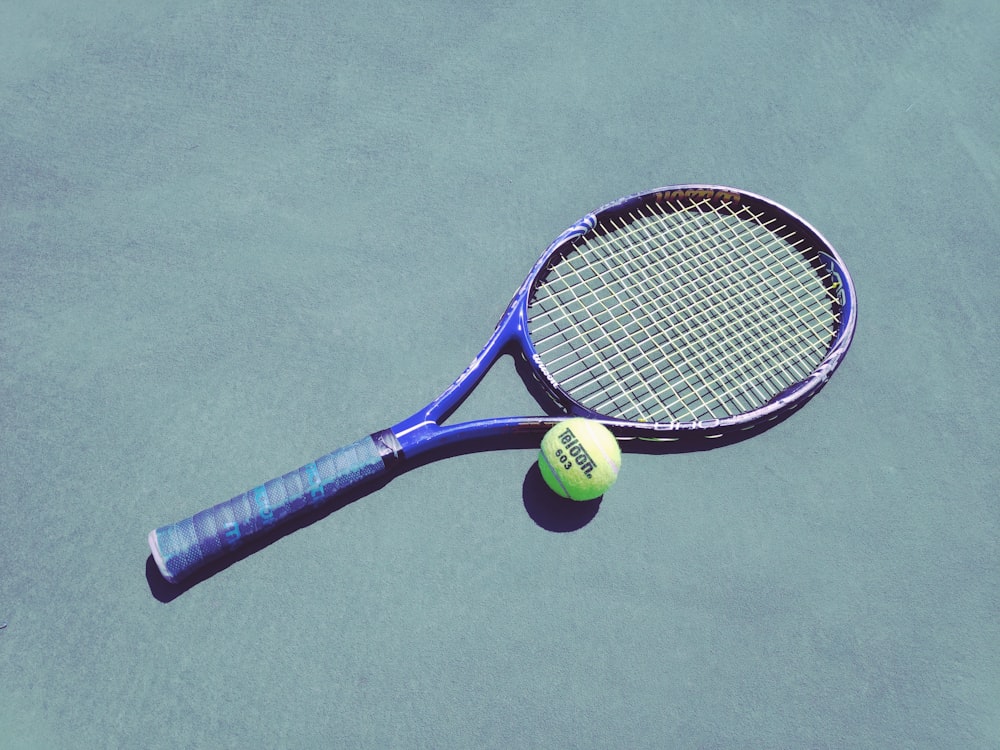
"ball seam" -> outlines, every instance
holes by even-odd
[[[606,452],[601,442],[601,435],[595,433],[596,428],[594,423],[589,421],[585,421],[586,428],[590,434],[591,439],[594,445],[601,454],[604,459],[613,469],[614,478],[616,479],[620,470],[620,463],[616,463]]]
[[[544,451],[542,451],[540,455],[545,462],[549,470],[549,473],[559,485],[563,492],[565,497],[572,498],[571,494],[567,489],[562,480],[558,472],[555,470]]]

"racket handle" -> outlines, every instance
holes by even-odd
[[[173,583],[187,577],[212,561],[273,529],[277,524],[315,508],[349,489],[370,481],[387,471],[376,435],[365,438],[322,457],[302,467],[176,523],[160,527],[150,532],[148,539],[153,558],[164,578]]]

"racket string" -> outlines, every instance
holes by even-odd
[[[718,280],[714,271],[710,274],[702,274],[702,277],[711,280],[712,286],[718,285]],[[684,321],[668,320],[668,323],[672,326],[676,326],[679,324],[683,325]],[[699,366],[703,366],[703,362],[699,362]],[[701,357],[702,360],[708,359],[705,357]],[[737,266],[729,266],[733,268]],[[704,339],[702,339],[702,343],[704,343]],[[632,218],[635,219],[634,215]]]
[[[559,378],[569,370],[577,370],[578,352],[573,343],[581,337],[602,336],[606,344],[595,351],[605,372],[595,377],[592,369],[574,371],[562,380],[563,386],[573,391],[572,384],[582,376],[590,376],[590,380],[604,387],[598,392],[606,394],[607,402],[626,414],[649,412],[649,406],[637,400],[636,394],[656,394],[665,387],[679,396],[673,384],[660,378],[657,368],[637,368],[637,359],[651,357],[651,348],[662,350],[657,336],[648,336],[651,326],[640,313],[660,315],[660,308],[647,293],[657,291],[632,271],[633,284],[626,286],[606,283],[606,276],[616,274],[617,270],[607,265],[606,257],[614,257],[610,250],[599,260],[604,270],[595,270],[593,261],[586,269],[595,272],[594,278],[584,278],[579,268],[569,267],[577,281],[569,281],[566,274],[561,279],[567,290],[583,301],[595,324],[589,329],[575,329],[576,339],[568,342],[572,348],[565,354],[549,363],[552,368],[559,365],[554,374]],[[610,320],[618,326],[612,335],[605,335]],[[630,383],[636,379],[642,386],[641,390]],[[582,403],[589,394],[578,394]],[[628,409],[621,407],[622,400],[630,404]],[[646,372],[656,377],[651,381]],[[604,291],[603,295],[597,294],[595,290]],[[601,284],[593,284],[596,278]]]
[[[772,286],[787,287],[786,267],[771,260],[768,265],[762,263],[744,236],[718,233],[717,252],[707,256],[708,262],[700,269],[693,269],[685,260],[685,272],[689,277],[702,276],[711,280],[711,294],[738,292],[738,304],[714,304],[703,308],[701,315],[693,317],[704,334],[699,336],[699,346],[707,347],[716,363],[713,382],[705,378],[705,384],[723,401],[747,389],[757,402],[763,403],[773,393],[794,382],[789,376],[799,379],[807,373],[793,366],[802,353],[793,350],[803,337],[808,344],[809,334],[801,330],[802,318],[797,309],[801,301],[785,307],[785,317],[776,316],[779,308],[772,306],[777,300],[769,293]],[[755,246],[771,254],[775,243],[765,240]],[[734,372],[754,376],[744,382],[732,377]],[[733,384],[728,388],[721,387],[727,382]],[[763,310],[769,304],[773,309]],[[798,326],[793,320],[799,318]]]
[[[672,367],[679,381],[676,386],[670,389],[675,397],[669,402],[657,397],[660,391],[653,386],[646,390],[643,404],[648,418],[655,419],[669,412],[671,404],[683,402],[686,394],[696,400],[700,409],[709,410],[711,405],[702,398],[703,389],[698,388],[697,373],[710,365],[698,352],[692,352],[694,359],[680,363],[672,362],[671,352],[679,351],[670,339],[678,337],[685,338],[684,332],[677,329],[672,311],[674,306],[668,298],[668,306],[664,307],[657,299],[663,296],[664,284],[656,265],[663,262],[656,248],[648,243],[650,238],[640,225],[630,233],[624,225],[611,228],[622,233],[605,235],[614,238],[612,242],[604,242],[605,249],[611,252],[618,252],[624,260],[624,266],[637,282],[637,288],[642,290],[642,309],[656,317],[656,331],[670,330],[672,335],[650,338],[651,346],[643,346],[642,341],[632,337],[632,352],[639,356],[626,358],[623,365],[632,369],[635,376],[647,383],[646,371],[654,370],[660,382],[669,382],[662,374],[660,364],[665,362]],[[627,377],[623,384],[630,384]]]
[[[611,402],[615,402],[618,395],[623,392],[627,394],[634,390],[634,386],[629,385],[626,380],[619,375],[618,380],[612,382],[613,389],[605,389],[611,391],[608,395]],[[637,277],[632,277],[632,284],[629,288],[632,290],[631,301],[635,301],[636,297],[646,297],[644,293],[636,295],[636,291],[642,292],[649,284],[637,282],[644,281],[648,282],[648,278],[644,280]],[[615,370],[619,370],[622,365],[632,365],[634,370],[642,380],[643,370],[634,368],[635,360],[627,356],[625,356],[623,361],[619,360],[618,366]],[[604,238],[610,237],[614,241],[608,242],[606,238],[602,244],[607,255],[607,247],[613,245],[618,245],[619,241],[615,237],[613,233],[607,233]],[[570,291],[576,292],[579,284],[567,280],[564,274],[562,279],[567,285]],[[630,269],[634,265],[631,258],[623,254],[619,254],[618,259],[625,258],[625,266]],[[645,384],[647,394],[655,391],[655,387],[651,386],[648,381]],[[582,278],[579,268],[575,266],[574,273],[578,280]],[[574,377],[564,381],[564,386],[569,387]],[[593,260],[585,255],[584,259],[591,263]],[[635,353],[636,349],[633,341],[632,353]],[[586,374],[587,370],[582,370],[578,375]],[[664,357],[661,350],[661,355],[656,359],[663,359]],[[639,350],[644,354],[648,354],[648,351]],[[630,334],[630,330],[626,329],[626,334]],[[618,347],[619,353],[622,353],[621,347]],[[604,307],[611,312],[614,312],[606,306]],[[652,310],[658,310],[658,307],[653,307]],[[684,373],[680,373],[681,377],[684,378]],[[571,355],[576,351],[571,349]],[[689,382],[686,387],[691,387]],[[584,280],[585,286],[588,280]],[[654,294],[660,290],[654,290]],[[601,383],[597,384],[601,386],[605,385]],[[557,375],[562,374],[561,370]],[[645,300],[640,300],[640,302],[645,302]],[[655,343],[657,339],[652,339]],[[572,367],[573,362],[569,363]],[[620,299],[622,297],[616,295]],[[608,265],[605,263],[605,267]],[[617,375],[617,373],[611,373]]]
[[[826,352],[836,322],[830,293],[813,263],[803,256],[802,240],[786,240],[787,231],[742,207],[724,213],[703,202],[668,212],[654,205],[598,226],[553,266],[536,289],[529,307],[531,336],[540,357],[552,377],[577,400],[595,411],[635,421],[688,421],[745,412],[763,403],[807,375]]]
[[[720,336],[729,326],[729,311],[715,306],[701,309],[694,314],[682,315],[681,311],[691,309],[690,299],[696,295],[718,295],[726,280],[719,278],[716,265],[711,262],[711,254],[707,252],[695,257],[684,255],[674,265],[680,271],[676,276],[685,283],[678,295],[667,295],[671,311],[670,322],[673,331],[682,331],[683,347],[675,347],[680,363],[673,366],[687,368],[697,373],[698,383],[691,387],[706,411],[712,414],[712,409],[705,401],[702,394],[717,393],[718,382],[710,382],[707,376],[711,373],[728,377],[741,358],[741,353],[725,347],[726,340]],[[717,249],[711,237],[704,237],[699,240],[704,247],[713,251]],[[666,236],[670,236],[675,227],[661,227]],[[720,361],[728,363],[729,367],[726,371],[719,368]],[[699,269],[692,264],[699,259],[704,261]],[[747,409],[747,404],[737,401],[739,409]],[[714,329],[708,326],[714,322]]]
[[[728,310],[715,305],[702,309],[700,314],[680,317],[679,308],[690,309],[688,299],[692,294],[690,283],[685,285],[683,292],[670,301],[672,330],[684,332],[683,346],[674,348],[681,361],[672,363],[676,369],[686,368],[697,374],[697,382],[689,384],[692,394],[707,411],[712,413],[712,409],[703,396],[710,394],[721,401],[734,396],[738,410],[746,410],[750,404],[736,397],[736,386],[725,384],[732,383],[732,373],[745,369],[748,358],[747,346],[738,347],[734,345],[736,341],[750,342],[745,332],[732,330],[733,318]],[[708,262],[702,264],[702,269],[692,269],[690,258],[683,257],[679,265],[681,278],[686,282],[693,280],[697,295],[717,297],[723,286],[733,286],[740,276],[729,273],[720,278],[720,267],[710,253],[703,252],[700,257]],[[703,247],[712,247],[711,238],[701,239]],[[728,263],[729,270],[739,267]],[[764,395],[757,393],[758,400]],[[744,329],[747,321],[742,320]]]
[[[775,281],[779,287],[789,288],[786,265],[765,264],[751,254],[753,250],[742,236],[728,238],[719,233],[722,243],[714,243],[714,238],[706,238],[706,242],[720,245],[721,253],[708,259],[707,269],[699,272],[688,266],[683,273],[690,278],[700,275],[709,279],[713,294],[729,289],[738,291],[741,299],[741,308],[736,315],[731,305],[724,307],[716,303],[694,318],[706,332],[706,337],[699,337],[699,346],[709,345],[710,350],[728,369],[718,369],[719,374],[727,374],[734,364],[741,368],[752,367],[758,378],[765,380],[784,375],[783,369],[788,367],[795,380],[782,379],[776,384],[780,390],[808,374],[794,366],[804,352],[811,355],[823,353],[815,336],[817,330],[828,330],[825,325],[818,329],[814,322],[806,320],[802,313],[802,299],[795,300],[784,308],[785,318],[766,317],[758,308],[769,301],[764,294]],[[758,393],[758,400],[766,399],[752,381],[745,384]],[[814,303],[818,297],[815,290],[807,292],[807,300]],[[766,242],[758,247],[770,250],[774,243]],[[736,262],[740,258],[753,260],[753,264]],[[801,343],[807,348],[800,351],[795,349]],[[722,392],[722,397],[736,394]]]

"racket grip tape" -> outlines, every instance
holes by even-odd
[[[174,583],[186,578],[207,564],[270,531],[279,523],[317,508],[346,491],[376,478],[386,472],[385,449],[377,433],[324,456],[295,470],[176,523],[160,527],[150,532],[148,538],[152,556],[165,580]]]

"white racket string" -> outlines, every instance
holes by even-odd
[[[752,342],[766,331],[755,330],[753,325],[747,326],[741,324],[744,330],[737,333],[742,337],[738,339],[715,336],[723,346],[716,346],[719,352],[708,351],[716,361],[716,372],[729,376],[734,370],[733,358],[747,360],[747,346],[738,346],[738,342]],[[758,304],[760,296],[759,285],[755,285],[750,295],[746,294],[745,278],[741,278],[740,274],[733,275],[727,272],[740,267],[732,263],[732,253],[724,250],[722,257],[726,264],[721,269],[724,275],[719,275],[720,267],[713,267],[713,263],[703,264],[696,274],[691,271],[691,275],[698,279],[709,279],[712,288],[721,283],[740,286],[744,296]],[[730,334],[731,328],[727,321],[726,311],[718,303],[718,297],[712,297],[713,303],[708,307],[704,307],[703,311],[711,318],[715,327],[706,329],[709,334]],[[712,340],[703,335],[696,338],[698,345],[704,348],[694,350],[693,353],[703,360],[707,358],[706,352]],[[766,377],[767,372],[761,369],[766,363],[769,357],[767,352],[759,353],[751,358],[757,361],[752,364],[761,376]],[[705,379],[705,372],[701,372],[705,387],[715,391],[721,397],[728,395],[725,391],[719,394],[717,386]],[[712,260],[711,254],[702,252],[702,258]],[[713,240],[711,236],[701,241],[711,243]],[[787,336],[788,332],[787,327],[782,333]],[[740,404],[740,408],[745,408],[746,404]],[[773,325],[770,334],[774,335]],[[712,236],[723,236],[719,233]],[[700,319],[696,315],[695,322]],[[778,363],[785,364],[785,360]],[[747,335],[754,334],[753,338]],[[688,310],[692,309],[688,304]],[[753,348],[759,349],[759,345]],[[753,386],[752,381],[748,385]]]
[[[786,229],[744,207],[727,204],[722,210],[702,201],[682,206],[653,204],[601,224],[554,263],[536,289],[529,306],[529,328],[536,351],[551,377],[578,402],[602,414],[632,421],[671,423],[721,418],[751,411],[808,375],[825,355],[838,321],[833,300],[820,265],[808,257],[812,251]]]
[[[702,357],[714,361],[713,382],[705,378],[705,387],[723,402],[747,388],[757,395],[757,402],[762,403],[773,394],[761,391],[781,390],[806,376],[810,370],[803,370],[800,363],[807,358],[821,358],[829,338],[829,322],[815,317],[816,301],[828,310],[825,288],[813,281],[816,272],[810,267],[789,268],[787,247],[774,239],[750,245],[744,235],[728,237],[721,230],[703,239],[720,250],[715,257],[703,252],[708,261],[698,272],[686,268],[684,276],[689,288],[700,277],[709,278],[713,293],[710,298],[691,300],[689,293],[684,300],[690,308],[707,300],[710,304],[702,306],[702,315],[693,315],[698,332],[697,345],[703,348]],[[723,388],[721,378],[731,379],[736,371],[755,378]],[[762,251],[770,254],[750,277],[745,271]],[[778,287],[783,293],[770,299],[768,293]],[[761,312],[766,304],[774,304],[774,310]],[[726,294],[717,293],[720,285],[726,288]],[[811,309],[803,307],[803,301],[813,305]]]

